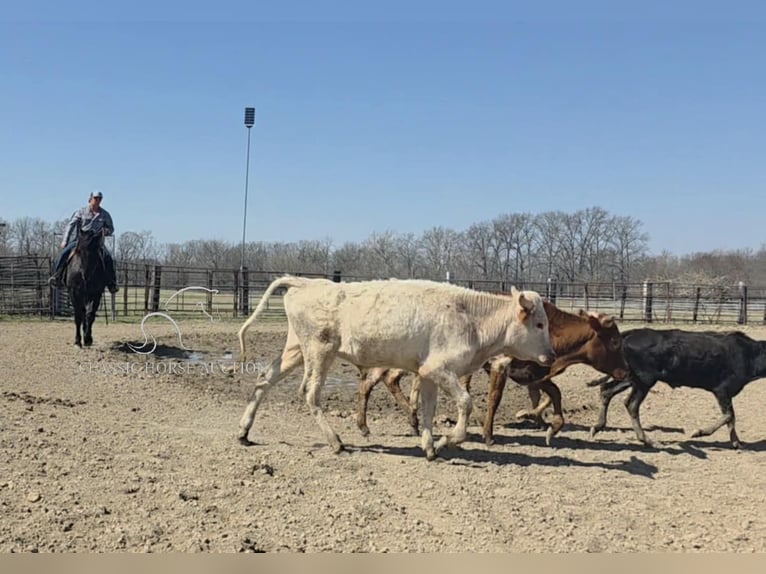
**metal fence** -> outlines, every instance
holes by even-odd
[[[535,290],[564,310],[576,311],[583,309],[611,314],[623,321],[667,323],[741,324],[766,323],[766,287],[755,287],[742,284],[724,286],[679,284],[667,281],[647,281],[639,283],[567,283],[550,280],[542,283],[518,282],[516,288]],[[208,315],[222,317],[240,317],[248,315],[258,303],[269,284],[285,273],[229,269],[201,268],[135,263],[117,263],[120,290],[116,295],[104,297],[104,308],[115,317],[137,317],[153,312],[166,312],[175,315]],[[65,291],[50,288],[47,283],[51,263],[48,257],[0,257],[0,314],[19,314],[53,316],[72,313]],[[505,293],[511,291],[512,282],[473,280],[451,280],[455,284],[482,291]],[[269,300],[265,316],[274,319],[284,317],[282,290],[277,290]],[[349,282],[369,279],[369,277],[344,276],[337,271],[331,274],[302,274],[309,277],[324,277],[331,280]]]
[[[43,316],[52,314],[51,290],[47,284],[47,280],[50,274],[51,262],[49,257],[0,257],[0,314],[7,315],[21,314],[28,315],[39,315]]]

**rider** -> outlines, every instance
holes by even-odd
[[[103,196],[101,190],[90,193],[88,205],[74,212],[64,231],[61,247],[63,250],[56,263],[54,272],[48,283],[62,288],[62,273],[72,251],[76,245],[77,231],[85,231],[102,232],[104,236],[113,236],[114,229],[111,215],[104,209],[100,207]],[[113,258],[104,245],[103,250],[103,260],[107,277],[107,287],[111,293],[116,293],[119,289],[116,283],[116,273]]]

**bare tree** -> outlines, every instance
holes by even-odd
[[[116,249],[115,258],[122,262],[139,262],[144,263],[157,261],[160,249],[155,240],[151,231],[147,230],[139,232],[127,231],[120,234],[116,241]]]
[[[245,244],[245,261],[248,268],[252,271],[271,271],[268,267],[269,258],[268,245],[262,242],[251,242]]]
[[[478,271],[478,278],[486,280],[493,278],[495,267],[493,259],[497,252],[496,245],[496,237],[491,223],[487,222],[482,222],[471,225],[464,233],[465,241],[465,251],[469,275]]]
[[[183,243],[171,243],[166,246],[164,259],[163,261],[166,265],[183,266],[192,266],[196,264],[194,250],[190,242],[185,242]]]
[[[395,238],[395,248],[399,265],[399,275],[405,278],[412,278],[419,277],[423,272],[423,260],[418,240],[413,233],[408,233]]]
[[[226,242],[221,240],[209,239],[205,240],[197,240],[193,241],[195,254],[195,264],[204,267],[215,269],[213,270],[231,268],[229,269],[239,268],[240,262],[240,253],[235,245]]]
[[[364,268],[364,250],[359,244],[352,242],[346,242],[334,251],[332,255],[333,268],[340,271],[345,276],[355,276],[357,277],[366,275],[366,271]]]
[[[57,237],[51,225],[45,221],[38,218],[24,217],[14,221],[10,227],[10,241],[13,251],[19,255],[32,256],[50,256],[56,253]]]
[[[329,240],[319,241],[312,241],[304,240],[297,243],[295,253],[296,259],[294,263],[296,269],[300,270],[305,273],[315,273],[328,275],[331,271],[331,243]]]
[[[451,267],[453,256],[457,247],[456,240],[458,235],[455,231],[441,227],[434,227],[423,234],[421,241],[423,255],[426,268],[426,275],[432,279],[441,280],[445,278],[448,271],[452,271]]]
[[[613,268],[613,279],[623,282],[632,280],[636,270],[636,264],[646,257],[648,250],[648,235],[642,231],[642,222],[630,216],[616,216],[612,218],[608,246],[612,251],[611,267]]]
[[[368,252],[372,262],[377,270],[377,274],[383,276],[392,277],[397,275],[397,264],[398,256],[396,238],[392,231],[387,230],[383,232],[373,232],[363,244],[364,249]]]

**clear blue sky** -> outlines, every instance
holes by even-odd
[[[247,135],[242,108],[256,107],[256,126],[252,129],[247,241],[289,241],[330,237],[336,242],[363,240],[373,231],[415,232],[441,225],[457,230],[508,212],[573,211],[595,206],[643,220],[653,253],[666,249],[678,254],[711,249],[758,248],[766,239],[766,4],[762,2],[387,2],[133,2],[128,9],[105,2],[28,2],[24,7],[4,6],[0,21],[0,217],[10,221],[24,215],[58,220],[85,203],[92,188],[102,190],[118,231],[150,229],[159,242],[212,238],[241,241]]]

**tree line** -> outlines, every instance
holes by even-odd
[[[651,255],[648,249],[649,236],[638,218],[611,214],[598,206],[573,212],[551,211],[538,214],[510,213],[471,225],[461,231],[436,226],[419,234],[373,231],[364,241],[335,244],[330,238],[289,242],[250,242],[245,244],[245,265],[252,271],[331,274],[338,270],[345,276],[379,278],[387,277],[500,281],[511,283],[556,281],[563,282],[604,282],[635,283],[649,278],[692,284],[731,284],[741,281],[754,285],[766,285],[766,243],[757,250],[714,251],[677,255],[667,252]],[[178,243],[159,244],[150,230],[118,232],[112,246],[117,262],[157,263],[165,265],[222,269],[238,269],[241,262],[241,244],[214,239],[194,239]],[[65,221],[46,222],[38,218],[25,217],[11,222],[0,220],[0,255],[34,255],[55,257],[58,252]]]

